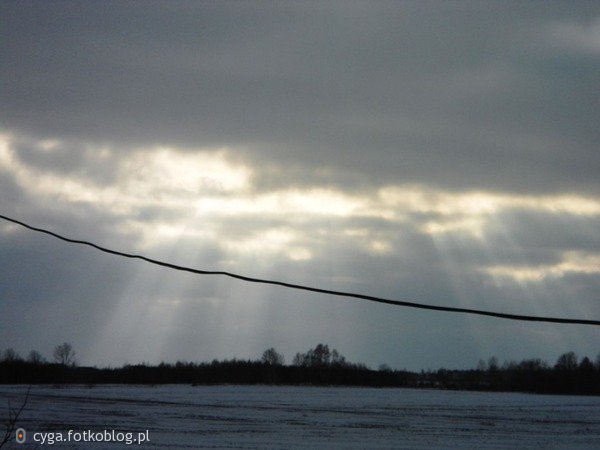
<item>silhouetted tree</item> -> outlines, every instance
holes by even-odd
[[[497,357],[493,356],[488,360],[488,370],[491,371],[497,371],[499,368],[499,363]]]
[[[589,373],[594,371],[594,366],[590,359],[586,356],[582,360],[579,365],[579,370],[586,373]]]
[[[45,363],[45,359],[39,352],[35,350],[31,350],[27,358],[27,361],[33,364],[39,365]]]
[[[12,363],[18,361],[22,360],[21,359],[20,355],[12,348],[8,348],[3,352],[2,357],[2,361],[4,361],[8,363]]]
[[[576,370],[578,366],[578,359],[575,353],[571,351],[560,356],[556,362],[555,369],[559,370],[570,371]]]
[[[343,366],[346,364],[346,360],[344,356],[340,355],[336,349],[334,349],[331,354],[331,364],[334,365],[339,366]]]
[[[303,366],[304,364],[305,359],[303,354],[298,352],[294,357],[292,363],[295,366]]]
[[[60,364],[67,366],[75,366],[75,353],[70,343],[65,342],[55,347],[53,354],[55,361]]]
[[[261,360],[264,363],[270,366],[284,365],[285,361],[284,356],[277,352],[273,347],[264,351]]]
[[[294,358],[293,365],[297,366],[312,367],[326,366],[330,365],[334,360],[336,364],[344,363],[345,359],[335,350],[330,352],[328,345],[319,343],[314,349],[310,349],[305,353],[297,353]]]
[[[538,371],[548,369],[547,363],[538,358],[536,359],[530,359],[521,361],[518,366],[518,369],[522,370],[531,371]]]
[[[329,365],[331,361],[331,353],[327,345],[322,344],[318,344],[312,352],[311,357],[311,365],[316,366]]]
[[[293,364],[296,366],[311,367],[316,367],[329,365],[331,362],[331,353],[328,346],[323,344],[318,344],[314,349],[310,349],[305,353],[296,353]],[[339,360],[340,357],[336,350],[336,360]]]

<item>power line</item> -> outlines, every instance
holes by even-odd
[[[470,314],[513,320],[535,322],[546,322],[555,323],[600,326],[600,320],[571,319],[563,318],[510,314],[483,310],[443,306],[396,300],[349,292],[331,290],[273,280],[256,278],[225,271],[215,271],[203,270],[177,265],[147,257],[142,255],[132,254],[110,249],[100,246],[91,242],[69,238],[45,229],[35,227],[1,214],[0,218],[34,231],[52,236],[65,242],[89,246],[106,253],[132,259],[139,259],[155,265],[175,270],[201,275],[221,275],[248,282],[281,286],[286,288],[307,291],[329,295],[353,298],[386,304],[428,310]]]

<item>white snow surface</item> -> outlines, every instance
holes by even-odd
[[[516,393],[497,393],[412,389],[270,386],[210,386],[164,385],[157,386],[99,385],[94,387],[78,386],[33,386],[25,409],[17,425],[27,431],[27,443],[14,448],[213,448],[274,449],[372,449],[423,448],[544,448],[558,449],[579,448],[600,449],[600,397],[539,395]],[[76,442],[39,445],[31,440],[34,432],[102,431],[112,430],[137,433],[148,430],[150,442],[139,445]],[[13,407],[20,404],[27,386],[0,386],[0,420],[4,422],[4,409],[8,399]]]

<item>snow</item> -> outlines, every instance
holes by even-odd
[[[27,430],[27,443],[19,448],[34,448],[33,433],[104,430],[139,433],[148,430],[150,442],[143,444],[143,448],[240,448],[251,449],[314,448],[345,449],[438,448],[600,448],[600,397],[563,396],[412,389],[390,389],[323,387],[263,386],[194,386],[184,385],[134,386],[99,385],[95,387],[77,386],[60,387],[34,386],[18,426]],[[23,397],[26,386],[0,386],[0,409],[9,399],[14,408]],[[71,442],[56,444],[58,448],[123,448],[125,444]]]

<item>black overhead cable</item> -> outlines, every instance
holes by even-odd
[[[442,306],[388,299],[367,295],[319,288],[273,280],[256,278],[246,276],[224,271],[215,271],[201,270],[173,264],[139,255],[127,253],[102,247],[91,242],[68,238],[48,230],[32,226],[4,215],[0,215],[1,219],[17,224],[30,230],[46,234],[66,242],[85,245],[92,247],[103,252],[127,258],[138,259],[160,266],[179,271],[188,272],[201,275],[221,275],[248,282],[275,285],[297,290],[301,290],[336,296],[355,298],[374,302],[420,309],[480,315],[511,320],[557,323],[600,326],[600,320],[590,320],[510,314],[473,309]]]

